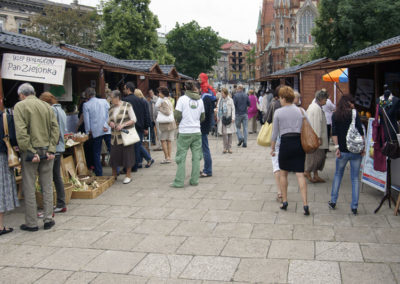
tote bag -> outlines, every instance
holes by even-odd
[[[4,136],[3,140],[6,145],[7,148],[8,162],[9,167],[15,167],[19,165],[20,165],[18,154],[16,153],[11,145],[9,138],[8,124],[7,119],[7,115],[5,111],[3,114],[3,120]]]
[[[172,106],[167,100],[165,102],[167,103],[171,110],[171,112],[168,116],[164,114],[160,111],[158,111],[158,114],[156,120],[159,123],[170,123],[174,122],[174,116]]]
[[[271,146],[272,131],[273,125],[268,123],[264,123],[258,135],[257,140],[257,144],[264,147],[268,147]]]
[[[305,111],[301,110],[303,116],[303,120],[301,130],[301,141],[302,147],[305,153],[310,154],[314,152],[319,148],[320,144],[318,137],[313,129],[305,116],[304,112]]]
[[[129,146],[134,144],[140,141],[140,138],[137,132],[135,127],[131,127],[133,128],[127,129],[127,132],[129,133],[123,132],[121,132],[121,135],[124,147],[125,146]],[[121,119],[120,124],[121,124],[125,116],[127,106],[126,104],[123,115]]]

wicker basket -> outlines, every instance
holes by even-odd
[[[65,203],[66,205],[69,204],[69,203],[71,199],[72,193],[74,186],[70,183],[66,183],[65,185],[64,183],[65,199]]]
[[[83,136],[85,137],[72,137],[72,139],[73,141],[83,143],[87,141],[88,140],[88,136]]]

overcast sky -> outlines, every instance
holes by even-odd
[[[254,43],[256,39],[255,31],[257,26],[259,10],[263,0],[151,0],[150,9],[158,16],[161,25],[160,32],[167,32],[175,27],[176,22],[185,23],[195,20],[203,27],[210,26],[223,37],[232,40],[236,40],[247,43],[249,39]],[[79,0],[79,4],[94,6],[99,4],[100,0]],[[55,1],[70,4],[73,0],[52,0]]]

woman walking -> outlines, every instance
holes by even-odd
[[[15,179],[13,171],[9,166],[8,162],[7,149],[6,145],[3,139],[5,137],[5,133],[4,124],[7,124],[10,142],[12,146],[16,146],[17,143],[16,138],[14,125],[12,117],[7,114],[5,110],[3,113],[0,109],[0,235],[11,233],[14,229],[5,226],[3,221],[4,213],[12,210],[16,207],[19,207],[19,203],[17,195],[17,188]]]
[[[271,157],[272,166],[276,184],[277,186],[277,200],[278,202],[282,202],[282,192],[280,182],[280,171],[278,158],[279,154],[280,144],[280,139],[281,141],[279,134],[278,134],[274,149],[275,151],[275,155]],[[281,86],[278,86],[273,94],[273,97],[263,118],[264,122],[269,124],[273,123],[273,118],[275,111],[281,107],[280,101],[279,98],[279,91]]]
[[[159,98],[156,103],[155,107],[157,111],[157,121],[159,126],[161,143],[164,154],[165,159],[160,164],[167,164],[172,162],[171,158],[172,150],[172,141],[174,141],[176,125],[173,113],[173,106],[169,98],[169,90],[165,87],[160,87],[157,89]]]
[[[362,158],[365,153],[365,149],[360,153],[351,153],[347,148],[346,138],[348,130],[352,122],[352,112],[354,111],[356,116],[355,121],[355,125],[359,133],[364,137],[364,133],[360,119],[357,113],[354,109],[354,99],[349,95],[344,95],[339,102],[337,108],[332,117],[332,138],[335,145],[336,153],[336,169],[334,179],[332,184],[331,199],[328,204],[331,209],[335,209],[341,183],[347,162],[350,162],[350,173],[352,185],[352,194],[351,211],[355,216],[357,213],[360,187],[359,174]]]
[[[57,201],[56,208],[54,209],[54,213],[65,213],[67,210],[65,200],[65,195],[64,182],[61,173],[61,159],[62,155],[65,151],[64,135],[66,131],[67,120],[66,115],[60,104],[58,104],[56,97],[49,92],[44,92],[40,97],[40,99],[48,103],[52,108],[55,114],[59,127],[59,141],[56,147],[56,152],[53,167],[53,181],[56,189]],[[42,212],[38,214],[41,218],[43,214]]]
[[[186,174],[185,168],[187,152],[190,147],[192,154],[192,167],[190,185],[197,186],[199,182],[200,172],[200,161],[202,157],[202,138],[200,126],[200,122],[205,120],[205,112],[204,105],[197,87],[193,81],[189,81],[185,83],[185,95],[180,97],[177,103],[175,112],[174,114],[176,119],[179,124],[179,132],[177,142],[177,151],[175,160],[177,164],[177,170],[175,179],[171,186],[177,188],[183,188],[185,180]]]
[[[280,103],[282,107],[280,109],[276,110],[273,119],[273,131],[271,141],[271,156],[276,156],[275,147],[279,134],[281,141],[278,158],[280,171],[280,182],[282,193],[282,205],[280,208],[283,210],[287,210],[288,204],[287,192],[288,182],[288,172],[295,172],[298,182],[303,202],[304,214],[306,215],[310,215],[309,208],[307,201],[307,186],[304,175],[304,171],[305,153],[301,144],[300,134],[302,125],[303,115],[300,109],[296,106],[293,103],[295,96],[292,88],[283,85],[279,90]]]
[[[326,157],[326,150],[329,148],[328,141],[327,124],[325,115],[322,106],[324,106],[329,96],[325,90],[321,90],[316,92],[315,97],[315,101],[308,107],[307,111],[307,115],[309,120],[312,127],[319,139],[320,143],[320,147],[314,152],[306,155],[305,171],[304,175],[310,182],[315,183],[324,183],[325,181],[318,175],[318,171],[322,171],[324,168]],[[311,176],[311,172],[313,173],[313,177]]]
[[[223,136],[223,149],[224,147],[223,154],[228,153],[232,154],[232,133],[236,133],[235,118],[235,108],[233,100],[229,95],[228,89],[224,88],[222,90],[221,97],[218,103],[217,110],[218,108],[217,117],[218,129],[218,133]]]
[[[256,133],[257,133],[257,113],[258,115],[257,102],[258,102],[257,98],[253,89],[250,89],[248,95],[249,93],[250,106],[248,109],[249,129],[249,134]]]
[[[122,167],[126,169],[126,176],[123,181],[123,184],[128,184],[132,181],[131,174],[131,170],[135,163],[135,152],[134,145],[124,146],[123,143],[121,130],[133,131],[136,120],[136,116],[130,103],[121,100],[122,96],[119,90],[114,90],[110,95],[112,103],[112,106],[109,111],[109,119],[108,123],[112,130],[110,158],[110,165],[112,168],[112,173],[115,179],[117,179],[117,168]]]

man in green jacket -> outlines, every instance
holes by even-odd
[[[38,99],[35,95],[35,91],[31,84],[25,83],[18,88],[18,93],[20,101],[15,105],[14,112],[14,117],[17,140],[21,154],[22,166],[22,185],[25,201],[25,219],[26,223],[20,226],[21,230],[30,231],[38,231],[37,210],[35,191],[36,172],[39,172],[39,179],[43,194],[44,216],[44,230],[49,229],[55,225],[53,218],[53,195],[52,182],[53,178],[52,173],[56,149],[59,137],[59,127],[54,113],[49,104]]]

